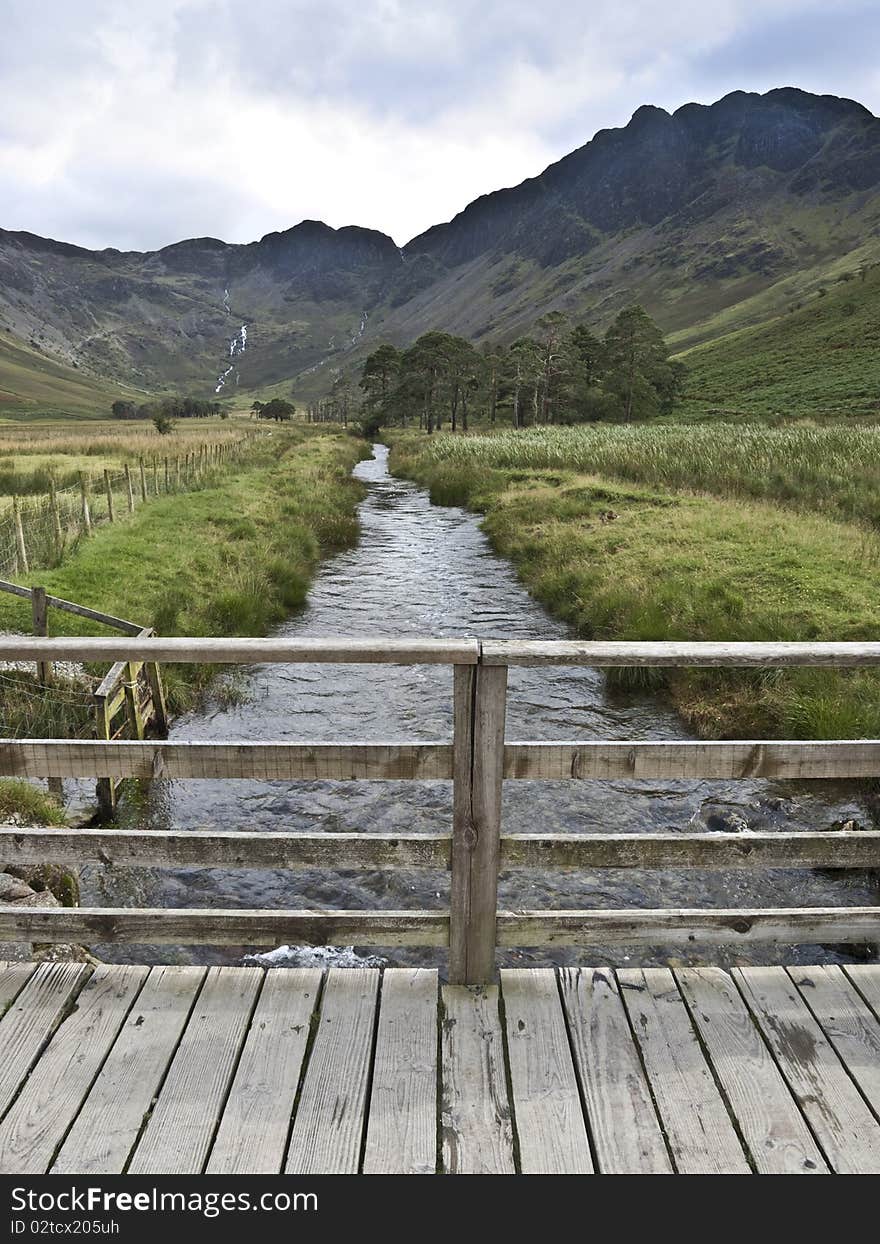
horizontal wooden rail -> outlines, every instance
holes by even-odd
[[[40,863],[48,859],[131,867],[186,867],[280,869],[332,868],[337,869],[383,869],[413,867],[449,869],[451,857],[451,835],[447,833],[413,834],[304,833],[208,831],[26,828],[18,827],[0,829],[0,857],[10,863]]]
[[[417,780],[452,779],[452,744],[423,743],[397,744],[243,743],[124,741],[17,740],[0,742],[0,775],[30,778],[71,777],[169,778],[290,780]]]
[[[599,834],[523,834],[501,836],[501,869],[652,869],[683,868],[721,869],[798,868],[855,869],[880,868],[880,831],[841,831],[837,832],[693,833]]]
[[[800,742],[771,741],[574,742],[515,742],[504,745],[504,777],[510,779],[543,780],[582,779],[731,779],[755,777],[784,779],[857,778],[880,776],[880,740],[810,741]]]
[[[504,947],[598,946],[619,945],[646,946],[704,944],[770,943],[789,944],[850,943],[875,943],[880,933],[880,907],[862,908],[836,908],[724,909],[623,909],[611,910],[498,912],[497,923],[497,945]]]
[[[286,832],[86,829],[11,827],[0,829],[0,858],[15,864],[39,863],[48,859],[131,867],[199,867],[271,869],[389,869],[415,867],[443,870],[450,868],[452,835],[448,833],[403,834],[379,833],[290,833]],[[807,868],[846,869],[880,868],[880,830],[808,833],[594,834],[504,834],[500,841],[500,870],[535,869],[637,869],[696,868],[710,869]]]
[[[518,641],[483,641],[481,664],[518,666],[577,665],[596,667],[733,667],[776,668],[810,666],[833,667],[856,667],[880,664],[880,642],[790,642],[770,643],[748,642],[719,643],[703,641],[688,642]]]
[[[70,601],[47,594],[45,598],[47,605],[65,612],[100,623],[133,636],[139,635],[142,629],[140,625],[81,605]],[[33,590],[4,580],[0,580],[0,591],[31,599],[33,595]]]
[[[453,778],[453,744],[429,741],[409,743],[219,743],[200,741],[15,740],[0,742],[0,775],[33,778],[59,777],[180,778],[245,778],[269,780],[445,780]],[[715,779],[766,778],[805,780],[866,778],[880,775],[880,740],[851,741],[763,742],[653,742],[509,743],[504,746],[504,778],[511,780]]]
[[[249,946],[288,944],[387,946],[448,946],[449,914],[432,911],[261,910],[1,907],[0,912],[0,941],[115,943],[180,945],[197,944]],[[761,943],[798,944],[825,943],[868,943],[876,941],[880,924],[880,908],[842,908],[704,909],[641,909],[498,912],[496,924],[497,946],[508,947],[662,945]]]
[[[472,640],[444,640],[390,639],[362,640],[342,638],[301,639],[135,638],[40,638],[5,636],[0,639],[0,662],[48,660],[81,662],[130,660],[179,663],[258,664],[262,663],[415,664],[472,665],[479,663],[479,644]]]
[[[298,945],[447,946],[449,939],[449,916],[446,912],[423,911],[301,910],[138,909],[124,908],[28,908],[0,907],[0,941],[107,943],[192,945],[276,946],[281,943]]]

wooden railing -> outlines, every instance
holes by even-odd
[[[96,738],[109,741],[125,737],[143,739],[152,729],[161,734],[167,733],[168,720],[161,675],[157,662],[116,661],[93,692]],[[0,579],[0,591],[29,600],[31,604],[33,634],[44,638],[48,633],[48,618],[50,608],[95,622],[127,635],[142,638],[154,637],[155,632],[136,623],[48,594],[43,586],[25,587]],[[113,777],[101,777],[96,785],[100,819],[111,819],[116,807],[119,780]],[[36,665],[37,680],[47,688],[53,680],[53,662],[37,660]]]
[[[165,639],[141,635],[124,639],[0,639],[0,660],[255,663],[341,663],[440,664],[453,666],[453,742],[248,743],[18,740],[0,741],[0,775],[29,778],[102,777],[298,780],[452,780],[452,833],[404,834],[86,830],[13,827],[0,830],[0,858],[17,862],[59,859],[145,867],[346,868],[451,867],[451,909],[399,911],[328,910],[0,909],[0,940],[256,945],[286,943],[448,946],[450,980],[479,985],[494,976],[496,947],[772,942],[880,942],[880,907],[498,911],[497,882],[501,870],[541,868],[880,868],[880,832],[868,831],[780,833],[502,834],[502,782],[508,780],[877,778],[880,774],[880,740],[783,742],[506,742],[504,727],[509,665],[670,666],[781,668],[804,666],[861,667],[880,664],[880,643],[753,644],[418,641]]]

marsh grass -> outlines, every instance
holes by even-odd
[[[463,439],[396,437],[391,468],[427,486],[435,502],[464,504],[485,514],[484,527],[496,549],[511,559],[531,592],[584,638],[634,640],[784,641],[789,640],[880,640],[880,538],[863,522],[848,522],[781,503],[667,488],[661,482],[633,483],[581,472],[561,452],[574,446],[578,463],[596,458],[580,450],[581,442],[551,432],[544,447],[536,435]],[[880,673],[873,671],[621,671],[608,680],[622,686],[666,691],[700,734],[718,737],[876,737],[880,731]],[[633,429],[629,441],[637,461],[653,463],[656,477],[674,466],[652,429]],[[680,462],[673,467],[676,484],[685,479]],[[609,460],[623,466],[616,450]]]

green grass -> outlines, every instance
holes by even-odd
[[[455,488],[459,472],[465,486],[473,469],[517,471],[572,470],[677,490],[702,491],[724,497],[769,501],[792,508],[880,526],[880,426],[832,426],[795,425],[778,428],[721,423],[695,425],[654,423],[647,425],[583,425],[576,427],[545,427],[468,437],[441,435],[421,443],[417,461],[431,471],[434,489]]]
[[[23,823],[42,825],[61,825],[65,823],[65,818],[62,810],[55,800],[41,790],[24,781],[13,779],[0,779],[0,822],[7,822],[14,819]]]
[[[506,440],[503,464],[485,438],[460,439],[448,454],[450,436],[428,440],[411,435],[394,438],[393,469],[428,486],[435,502],[465,504],[485,513],[484,527],[497,550],[512,561],[531,592],[584,637],[632,640],[686,640],[753,641],[880,639],[880,542],[866,526],[758,501],[687,493],[645,484],[624,483],[567,467],[559,457],[553,470],[533,465],[534,438],[526,439],[520,465]],[[665,690],[700,733],[722,737],[876,737],[880,729],[880,674],[803,670],[752,674],[741,671],[623,671],[616,680]]]
[[[759,325],[728,334],[680,355],[690,370],[684,414],[736,413],[750,417],[785,419],[874,416],[880,414],[880,265],[859,274],[848,271],[827,286],[824,297],[814,292],[802,300],[795,297],[787,312]]]
[[[222,476],[214,488],[154,500],[120,524],[101,526],[56,569],[34,572],[24,582],[44,585],[50,593],[156,629],[164,635],[260,635],[304,603],[310,581],[322,555],[353,541],[357,534],[356,507],[362,487],[349,477],[354,462],[368,452],[366,445],[340,434],[295,429],[256,445],[248,459]],[[213,673],[205,667],[165,667],[172,707],[183,708]],[[29,606],[15,597],[0,595],[0,630],[30,630]],[[50,633],[86,634],[107,632],[70,615],[50,610]]]

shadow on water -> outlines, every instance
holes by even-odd
[[[560,639],[571,633],[528,596],[509,564],[492,552],[475,516],[461,509],[434,507],[423,490],[388,474],[386,447],[376,445],[373,458],[354,469],[369,490],[360,508],[361,536],[357,546],[328,560],[315,579],[306,608],[276,632],[288,636],[392,636]],[[452,670],[432,667],[287,665],[248,669],[240,702],[230,709],[216,702],[176,721],[171,738],[209,740],[402,740],[451,738]],[[507,831],[618,832],[823,829],[851,818],[867,825],[872,817],[858,788],[844,783],[738,782],[514,782],[504,785],[504,826]],[[155,782],[146,800],[130,802],[123,815],[142,827],[355,832],[447,831],[451,822],[451,784],[226,781]],[[878,900],[875,874],[778,870],[556,871],[503,874],[499,902],[504,908],[680,907],[870,905]],[[420,871],[294,872],[203,869],[155,870],[91,869],[83,877],[84,901],[100,904],[242,908],[445,908],[448,901],[448,874]],[[692,737],[672,710],[653,697],[611,694],[595,669],[510,670],[507,739],[679,739]],[[835,961],[845,957],[832,948],[687,947],[505,952],[503,962],[529,965],[566,962]],[[239,962],[249,948],[101,948],[102,957],[143,961]],[[272,962],[363,962],[351,952],[295,949],[276,952]],[[437,950],[377,951],[388,963],[443,963]]]

